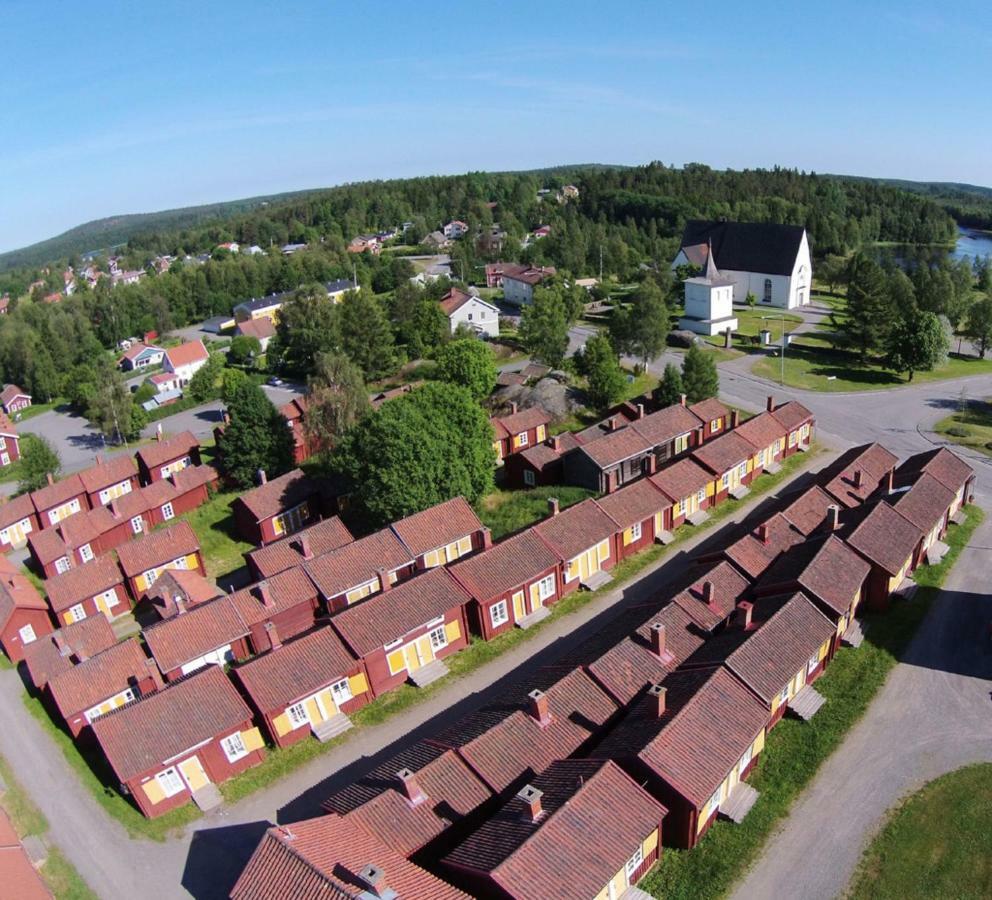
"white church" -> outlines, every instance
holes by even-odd
[[[754,294],[758,305],[792,310],[809,304],[812,281],[812,265],[807,235],[804,227],[766,223],[747,223],[691,220],[686,224],[679,250],[671,266],[673,273],[679,266],[690,264],[699,267],[705,274],[703,281],[709,278],[711,262],[721,280],[732,283],[732,303],[743,304],[749,294]],[[725,292],[711,288],[709,292],[715,302],[722,303]],[[696,284],[691,286],[693,295],[701,302],[701,289],[706,285]],[[720,311],[701,317],[705,319],[721,318]],[[688,307],[690,288],[691,278],[686,282],[686,301]]]
[[[685,316],[679,320],[679,328],[710,336],[722,333],[729,329],[736,332],[739,323],[733,312],[733,298],[735,283],[733,279],[723,275],[716,267],[713,252],[708,252],[703,275],[687,278],[684,283]]]

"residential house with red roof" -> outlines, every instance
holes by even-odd
[[[783,553],[804,540],[804,536],[794,528],[781,513],[776,513],[747,531],[739,538],[721,550],[699,556],[699,561],[709,561],[723,558],[730,561],[750,580],[756,580]]]
[[[234,336],[241,336],[252,337],[259,341],[261,353],[265,354],[269,343],[276,333],[275,323],[272,317],[262,316],[238,322],[234,331]]]
[[[77,650],[75,665],[49,679],[46,689],[73,738],[78,737],[83,730],[99,718],[133,701],[156,691],[162,686],[162,680],[154,661],[147,657],[136,639],[128,639],[86,658]]]
[[[453,835],[462,831],[465,820],[492,797],[492,793],[454,752],[419,740],[324,800],[322,807],[329,813],[338,815],[377,835],[405,856],[411,856],[436,843],[451,844]]]
[[[619,526],[590,498],[562,511],[557,500],[552,498],[549,502],[550,516],[533,527],[534,532],[558,555],[563,564],[561,593],[567,594],[581,585],[594,590],[611,579],[607,572],[616,564],[615,544]]]
[[[424,686],[448,672],[442,660],[467,646],[468,626],[466,612],[469,595],[444,568],[436,568],[341,611],[331,618],[332,626],[353,654],[364,663],[372,690],[377,697],[409,680],[418,686]]]
[[[232,593],[230,599],[237,609],[242,620],[249,628],[249,645],[252,652],[259,653],[312,628],[320,601],[316,588],[303,570],[299,567],[286,570],[265,580]]]
[[[370,701],[372,697],[364,664],[353,656],[330,627],[323,627],[283,644],[277,640],[270,651],[236,668],[233,673],[261,718],[272,741],[280,747],[285,747],[312,735],[322,742],[331,739],[352,726],[347,716]]]
[[[195,340],[180,344],[165,351],[163,358],[163,368],[166,373],[171,373],[177,376],[181,387],[185,387],[200,368],[208,362],[209,354],[201,340]]]
[[[839,513],[840,508],[834,498],[817,485],[813,485],[800,493],[796,499],[781,508],[781,513],[799,532],[808,537],[820,532],[833,530],[835,513]]]
[[[6,384],[0,392],[0,408],[5,415],[12,416],[32,405],[32,396],[26,392],[16,384]]]
[[[560,760],[538,775],[442,860],[453,879],[477,896],[494,896],[524,900],[620,897],[644,875],[659,858],[662,826],[667,810],[612,761]]]
[[[646,693],[589,754],[594,759],[612,759],[668,809],[663,836],[665,843],[685,849],[693,847],[720,813],[735,821],[742,821],[758,796],[745,782],[765,744],[767,708],[737,677],[724,667],[673,672]]]
[[[119,547],[117,551],[121,569],[124,574],[130,595],[135,602],[141,600],[160,574],[169,569],[193,570],[206,575],[198,538],[186,520],[175,525],[155,531]]]
[[[560,575],[561,561],[557,554],[529,528],[451,566],[449,573],[469,592],[468,621],[470,630],[488,640],[515,627],[526,627],[547,616],[547,608],[561,596]]]
[[[750,463],[752,480],[765,471],[774,472],[778,471],[785,452],[787,437],[787,429],[771,412],[765,411],[743,422],[736,428],[735,433],[757,448]]]
[[[469,900],[469,896],[409,861],[393,847],[366,829],[336,815],[326,815],[288,825],[269,827],[231,892],[231,900],[270,900],[275,897],[318,897],[330,900],[367,900],[374,897],[416,898],[420,900]]]
[[[453,287],[440,299],[439,304],[442,311],[448,320],[451,334],[455,334],[459,327],[463,326],[483,338],[494,339],[499,337],[499,311],[497,307],[478,296]]]
[[[542,282],[556,274],[556,267],[548,266],[535,267],[527,265],[509,264],[504,264],[502,274],[502,285],[505,301],[516,306],[528,305],[533,302],[533,292],[535,287],[539,286]]]
[[[36,855],[29,856],[10,820],[9,815],[0,808],[0,882],[11,897],[15,897],[19,900],[52,900],[52,894],[35,863]]]
[[[898,466],[894,474],[895,486],[904,486],[913,482],[923,473],[929,474],[954,493],[955,499],[950,511],[951,520],[955,520],[961,507],[966,503],[972,503],[975,479],[975,473],[972,467],[965,462],[957,455],[944,447],[941,447],[911,456]]]
[[[641,418],[636,419],[632,424],[653,446],[655,456],[659,467],[669,461],[690,451],[704,442],[704,422],[682,403],[663,408]]]
[[[120,784],[146,817],[155,817],[192,800],[202,809],[215,807],[221,800],[215,786],[264,760],[264,741],[258,728],[253,725],[251,711],[220,667],[211,666],[94,721],[91,727],[97,743]]]
[[[754,603],[742,601],[731,624],[703,644],[684,664],[685,668],[702,667],[707,670],[715,664],[722,664],[737,676],[765,705],[768,716],[767,729],[771,729],[789,709],[806,721],[824,704],[824,698],[811,686],[828,662],[836,633],[836,626],[803,593],[762,598]]]
[[[759,449],[738,433],[739,427],[697,448],[690,457],[710,473],[713,484],[712,506],[718,504],[729,496],[739,499],[749,494],[748,486],[752,480],[754,461]]]
[[[75,623],[64,626],[42,636],[24,648],[23,659],[30,682],[38,691],[42,690],[50,679],[70,669],[81,661],[113,646],[117,640],[108,621],[105,616],[92,616]]]
[[[470,505],[463,497],[458,496],[393,523],[390,527],[407,548],[419,571],[451,563],[491,545],[491,536]]]
[[[163,438],[161,432],[158,432],[156,441],[139,449],[135,455],[138,465],[141,483],[146,486],[155,481],[165,479],[174,473],[193,465],[199,466],[201,462],[199,441],[189,430],[168,438]]]
[[[752,582],[727,560],[719,559],[693,568],[688,576],[691,580],[672,597],[672,604],[681,608],[692,620],[699,633],[707,637],[726,624],[734,613],[738,604],[750,590]]]
[[[97,520],[105,515],[101,509],[99,516],[94,516],[92,511],[84,511],[64,519],[54,527],[32,533],[28,538],[29,553],[35,569],[47,579],[67,571],[73,566],[83,565],[103,553],[100,541],[101,531]]]
[[[539,407],[533,407],[519,411],[516,403],[511,403],[511,414],[493,417],[491,423],[494,429],[494,447],[498,460],[503,460],[513,454],[543,442],[547,436],[547,429],[552,419],[548,412]]]
[[[951,511],[956,502],[955,492],[927,473],[923,471],[910,486],[896,488],[884,497],[898,512],[924,532],[916,565],[925,562],[936,565],[950,548],[942,541],[950,521]]]
[[[806,451],[813,438],[815,420],[811,411],[797,401],[790,400],[776,406],[774,402],[774,398],[770,396],[767,403],[767,409],[786,430],[787,436],[783,455],[787,457],[798,451]]]
[[[13,548],[18,549],[25,545],[28,535],[39,528],[38,516],[29,494],[23,494],[16,497],[7,499],[0,503],[0,551],[5,551]]]
[[[667,530],[673,531],[688,520],[691,524],[700,523],[708,517],[706,511],[714,502],[714,480],[711,474],[690,457],[675,461],[668,465],[650,478],[651,482],[668,497],[672,504],[667,519]]]
[[[616,559],[619,561],[650,546],[655,542],[664,543],[670,542],[673,538],[668,528],[671,506],[669,498],[647,478],[628,485],[617,491],[599,498],[595,502],[616,523],[615,546]]]
[[[41,529],[52,527],[67,517],[90,508],[85,488],[78,474],[72,474],[58,481],[49,473],[47,486],[30,493]]]
[[[20,457],[19,436],[13,423],[5,413],[0,412],[0,467],[6,467],[17,461]]]
[[[301,469],[295,469],[269,481],[264,472],[260,473],[261,483],[258,487],[238,497],[232,504],[232,511],[240,533],[247,541],[261,546],[298,531],[320,518],[320,483],[305,474]]]
[[[80,472],[79,476],[85,490],[89,507],[105,506],[114,500],[138,488],[138,476],[132,456],[120,454],[105,460],[100,453],[96,455],[96,464]]]
[[[726,431],[731,427],[731,410],[716,398],[708,398],[688,406],[688,410],[702,423],[702,442],[705,442]]]
[[[230,596],[223,595],[213,600],[187,608],[181,600],[177,603],[177,614],[167,619],[145,626],[142,633],[148,649],[167,681],[174,682],[193,672],[211,665],[221,666],[246,658],[251,654],[248,642],[249,627],[243,620]]]
[[[100,614],[111,620],[130,610],[131,606],[119,566],[112,555],[106,555],[79,566],[73,566],[67,571],[50,578],[45,585],[49,605],[58,623],[67,625]]]
[[[609,493],[626,484],[647,474],[653,474],[655,464],[654,447],[651,441],[634,426],[621,425],[614,416],[611,420],[611,430],[590,440],[579,443],[575,450],[563,457],[562,463],[564,483],[584,487],[598,493]]]
[[[169,619],[180,613],[180,609],[187,610],[200,604],[205,603],[223,594],[216,584],[195,571],[171,569],[161,574],[146,594],[146,602],[160,619]]]
[[[245,558],[255,578],[261,580],[295,567],[353,542],[354,537],[338,516],[332,516],[291,535],[246,553]]]
[[[12,663],[16,664],[24,658],[25,650],[36,641],[52,632],[53,626],[48,605],[28,578],[12,563],[4,557],[0,557],[0,647]]]
[[[120,368],[125,371],[138,371],[156,366],[162,363],[166,351],[159,347],[138,341],[132,344],[122,355],[118,361]]]
[[[566,455],[577,449],[579,442],[572,432],[563,432],[562,434],[550,436],[542,442],[507,457],[504,461],[504,474],[505,484],[508,488],[515,489],[563,483],[563,461]]]
[[[390,528],[386,528],[305,562],[302,568],[316,587],[327,610],[332,614],[369,596],[388,590],[414,573],[415,563],[410,551]]]
[[[820,486],[844,508],[853,508],[859,506],[880,490],[890,488],[898,460],[892,453],[877,443],[851,448],[818,473],[817,479]]]

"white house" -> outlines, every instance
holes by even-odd
[[[165,352],[162,348],[151,345],[147,345],[140,341],[131,345],[119,360],[119,365],[126,371],[138,370],[157,365],[162,362]]]
[[[208,353],[201,340],[194,340],[166,350],[163,361],[164,372],[175,374],[179,380],[180,387],[185,387],[194,375],[208,360]]]
[[[511,264],[505,264],[502,273],[502,285],[506,302],[519,306],[530,304],[533,300],[533,289],[547,278],[554,275],[556,271],[554,267],[535,267]]]
[[[452,220],[443,226],[442,231],[445,237],[453,240],[461,238],[468,230],[468,224],[459,220]]]
[[[499,334],[499,313],[497,307],[472,294],[466,293],[453,287],[440,301],[440,306],[449,320],[451,333],[455,332],[462,323],[483,338],[497,338]]]
[[[809,305],[812,280],[812,265],[807,235],[804,227],[769,223],[718,222],[693,220],[686,224],[679,250],[671,266],[673,272],[678,266],[689,264],[705,269],[711,247],[715,265],[721,275],[733,281],[733,302],[744,303],[749,293],[754,294],[759,305],[788,309]]]
[[[686,279],[684,283],[685,315],[679,322],[679,328],[711,336],[724,332],[727,328],[738,330],[738,320],[733,314],[733,304],[734,280],[721,274],[717,268],[712,253],[707,253],[706,267],[703,275]]]

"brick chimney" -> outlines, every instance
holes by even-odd
[[[103,456],[101,452],[97,452],[95,455],[95,461],[98,466],[103,464]]]
[[[518,791],[517,798],[523,802],[525,809],[524,816],[526,821],[532,822],[536,822],[542,817],[543,813],[542,802],[543,792],[529,784]]]
[[[54,473],[48,472],[46,475],[48,485],[54,485],[55,481],[53,474]]]
[[[270,621],[264,624],[264,628],[270,645],[270,649],[274,651],[280,649],[282,645],[281,641],[279,637],[277,628],[274,622]]]
[[[482,536],[483,548],[486,549],[491,548],[493,544],[492,531],[487,527],[482,528]]]
[[[549,439],[549,443],[551,447],[556,453],[560,453],[562,450],[562,440],[560,435],[554,435]]]
[[[666,652],[666,640],[667,638],[665,625],[660,622],[655,622],[650,627],[650,632],[651,648],[653,653],[660,657]]]
[[[894,490],[894,470],[889,470],[886,475],[885,480],[885,489],[886,493],[891,494]]]
[[[702,600],[705,604],[710,605],[714,604],[715,593],[713,581],[704,581],[702,587]]]
[[[89,659],[89,655],[87,651],[83,648],[78,648],[73,652],[73,657],[77,665],[85,662]]]
[[[517,414],[518,410],[518,405],[516,401],[511,401],[510,405],[511,415]]]
[[[774,396],[769,395],[766,401],[766,412],[773,412],[775,408],[775,401]]]
[[[384,568],[377,570],[377,575],[380,585],[380,589],[383,593],[391,589],[391,584],[388,570]]]
[[[67,657],[71,654],[71,650],[62,633],[58,631],[53,633],[53,641],[61,657]]]
[[[737,604],[736,611],[737,621],[743,631],[752,628],[752,622],[753,604],[747,601],[742,601]]]
[[[618,430],[620,426],[619,423],[619,418],[616,416],[612,416],[608,419],[607,426],[608,431],[612,432]]]
[[[652,475],[657,472],[657,457],[651,452],[645,459],[645,474]]]
[[[617,490],[617,471],[610,471],[605,473],[606,479],[605,493],[610,494]]]
[[[267,484],[267,475],[264,469],[259,468],[257,472],[257,476],[259,484],[263,485]]]
[[[157,423],[155,436],[157,441],[161,442],[163,439],[163,431],[161,423]]]
[[[173,601],[175,605],[177,615],[181,615],[187,612],[185,599],[182,595],[177,593],[173,596]]]
[[[530,702],[530,714],[543,728],[552,722],[547,697],[545,693],[539,689],[535,689],[528,694]]]
[[[738,410],[734,409],[730,411],[730,425],[731,429],[735,429],[739,426],[740,420],[740,415]]]
[[[860,468],[854,470],[853,475],[853,485],[857,488],[861,488],[863,484],[863,472]]]
[[[840,508],[838,504],[832,504],[827,507],[827,527],[829,531],[835,531],[839,529],[840,521],[839,522]]]
[[[154,659],[146,659],[146,670],[137,681],[137,687],[139,695],[143,697],[155,692],[160,686],[160,677]]]
[[[395,773],[400,785],[401,791],[412,806],[416,806],[425,801],[427,796],[420,785],[416,775],[413,771],[408,768],[404,768]]]
[[[301,555],[305,560],[309,560],[313,558],[312,548],[310,543],[309,536],[304,534],[300,536],[298,541]]]
[[[548,504],[550,516],[554,517],[558,515],[560,511],[560,504],[558,498],[550,497],[552,498],[548,498]]]
[[[357,874],[357,878],[366,889],[363,895],[367,894],[377,898],[393,897],[397,895],[387,887],[384,869],[371,863],[364,866]]]
[[[767,523],[760,523],[757,528],[757,537],[762,544],[768,544],[769,540],[769,529]]]
[[[637,415],[637,420],[644,418],[645,414],[645,408],[643,403],[636,403]]]
[[[687,406],[687,396],[685,393],[681,393],[679,399],[679,405],[683,407]]]
[[[275,606],[275,602],[271,595],[270,587],[267,582],[261,582],[258,586],[258,593],[264,608],[269,609],[273,608]]]
[[[655,717],[660,718],[665,714],[666,708],[666,699],[667,689],[660,684],[654,684],[648,689],[649,707],[650,711]]]

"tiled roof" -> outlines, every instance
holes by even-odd
[[[97,719],[92,726],[97,741],[118,778],[124,782],[161,766],[163,762],[200,744],[229,733],[252,718],[251,712],[221,667],[211,665],[161,690]]]
[[[249,630],[229,596],[222,596],[195,606],[185,612],[147,626],[143,631],[144,638],[152,655],[163,672],[170,672],[223,646],[227,645],[248,634]]]
[[[195,571],[190,570],[170,569],[161,574],[147,593],[147,597],[159,600],[162,606],[173,610],[175,596],[179,595],[187,606],[192,606],[206,602],[219,596],[223,593],[216,584]]]
[[[754,455],[759,449],[734,430],[723,434],[715,438],[692,451],[691,457],[716,475],[721,475]]]
[[[463,305],[467,302],[474,298],[471,295],[457,288],[452,287],[445,296],[440,299],[439,304],[443,312],[449,317]]]
[[[775,417],[789,433],[793,431],[805,422],[812,420],[813,416],[812,412],[796,400],[790,400],[775,407],[771,414]]]
[[[98,456],[98,463],[80,472],[79,476],[87,492],[95,493],[102,489],[136,477],[137,473],[133,457],[126,454],[120,454],[101,462]]]
[[[533,527],[534,531],[554,549],[563,559],[568,560],[604,541],[609,539],[616,533],[617,527],[611,518],[590,498],[545,519]]]
[[[262,521],[283,511],[295,507],[317,493],[318,488],[315,482],[300,469],[295,469],[239,496],[235,502],[243,505],[254,517],[256,521]]]
[[[188,466],[170,475],[169,480],[174,483],[176,493],[180,495],[203,485],[215,484],[220,479],[220,474],[215,467],[205,464]]]
[[[489,799],[492,793],[453,751],[421,741],[410,746],[327,799],[322,805],[326,811],[342,815],[357,822],[406,856],[411,855]],[[411,803],[397,774],[403,769],[414,773],[416,786],[425,798]]]
[[[444,859],[447,863],[487,874],[510,897],[526,900],[589,898],[596,897],[651,833],[658,829],[667,811],[612,761],[560,760],[532,780],[531,785],[541,792],[540,803],[544,814],[534,822],[527,803],[516,796]]]
[[[333,598],[356,586],[372,580],[380,570],[393,571],[412,562],[410,552],[388,527],[379,531],[304,563],[304,570],[325,598]]]
[[[470,595],[440,566],[343,610],[332,618],[332,622],[336,630],[356,654],[361,657],[373,651],[466,603]]]
[[[100,511],[102,510],[84,511],[73,515],[63,520],[56,526],[33,532],[28,536],[28,543],[32,551],[32,555],[44,566],[66,555],[70,547],[77,548],[94,541],[102,532],[99,526],[99,519],[105,519],[110,514]],[[99,513],[94,517],[93,512]]]
[[[27,394],[22,388],[15,384],[6,384],[0,394],[0,405],[5,405],[19,397],[26,397],[30,399],[31,395]]]
[[[732,565],[724,559],[692,572],[695,579],[672,598],[672,602],[682,608],[700,628],[707,632],[711,631],[732,614],[738,602],[750,588],[750,582]],[[705,600],[708,591],[711,599]]]
[[[253,337],[261,341],[267,338],[274,336],[276,332],[275,325],[272,319],[266,315],[258,318],[238,323],[235,330],[241,335]]]
[[[764,729],[769,711],[741,681],[724,667],[686,671],[675,671],[661,682],[666,689],[664,716],[657,716],[657,700],[649,695],[638,703],[593,752],[591,756],[621,759],[635,756],[698,808],[707,802],[746,750]]]
[[[6,812],[0,808],[0,881],[7,896],[21,900],[51,900],[52,896],[45,883],[20,841]]]
[[[532,530],[528,529],[464,560],[460,560],[450,567],[449,572],[477,599],[482,601],[516,589],[537,578],[558,565],[559,558]]]
[[[703,489],[713,480],[713,476],[690,458],[683,458],[665,467],[649,479],[674,503],[684,498],[692,495]]]
[[[649,686],[660,681],[685,661],[705,640],[703,632],[679,605],[672,603],[618,643],[587,665],[589,672],[620,704],[627,705]],[[660,656],[652,650],[652,627],[656,622],[665,626],[665,653]]]
[[[585,454],[600,468],[609,467],[636,456],[649,454],[655,445],[633,427],[624,427],[617,430],[606,433],[580,445],[579,452]]]
[[[368,888],[360,881],[359,874],[366,865],[373,864],[383,870],[387,886],[405,900],[468,900],[468,896],[410,862],[393,848],[361,827],[336,815],[324,816],[268,829],[231,892],[231,900],[273,900],[284,897],[296,900],[357,900],[369,897]]]
[[[51,606],[54,612],[59,613],[82,601],[123,582],[120,570],[112,554],[108,554],[97,558],[82,565],[71,568],[66,572],[55,576],[45,582],[45,589]]]
[[[92,656],[114,645],[116,640],[111,626],[105,615],[89,617],[63,627],[24,646],[24,661],[32,683],[40,690],[50,679],[74,666],[79,658]],[[67,654],[63,656],[56,643],[59,636],[63,639],[67,648]]]
[[[946,487],[955,492],[961,489],[974,475],[974,469],[956,454],[944,447],[911,456],[898,467],[896,474],[898,484],[903,484],[913,479],[918,472],[925,472],[935,478]]]
[[[85,490],[78,474],[71,474],[64,478],[31,493],[31,498],[34,505],[39,514],[64,503],[80,495],[85,494]]]
[[[730,409],[716,398],[707,398],[695,404],[690,405],[688,408],[698,419],[707,424],[717,419],[729,417]]]
[[[753,579],[757,578],[776,560],[779,555],[804,539],[803,535],[793,527],[781,513],[776,513],[741,537],[724,550],[723,554],[742,570],[747,576]]]
[[[308,542],[311,558],[318,557],[353,542],[354,537],[338,516],[332,516],[298,532],[245,554],[263,577],[269,577],[287,569],[303,564],[307,559],[303,554],[303,544]]]
[[[926,533],[932,529],[945,517],[954,501],[955,492],[924,471],[908,489],[896,491],[885,498],[903,516]]]
[[[778,586],[786,587],[796,585],[810,596],[823,602],[840,615],[847,613],[856,595],[863,585],[870,571],[870,565],[836,536],[832,534],[825,537],[817,537],[795,546],[780,556],[762,577],[757,586],[762,591],[774,590]]]
[[[837,501],[818,486],[814,485],[801,493],[798,497],[781,510],[782,515],[801,533],[808,536],[815,532],[823,526],[830,506],[837,505]]]
[[[121,568],[129,578],[137,575],[180,557],[196,552],[200,549],[199,541],[190,525],[185,521],[181,521],[167,528],[157,530],[120,546],[117,550]]]
[[[763,412],[743,422],[735,429],[735,433],[759,449],[766,449],[787,435],[787,429],[778,419],[768,412]]]
[[[549,425],[552,416],[542,408],[534,406],[505,416],[497,417],[492,422],[497,423],[505,429],[508,435],[512,436],[536,428],[540,425]]]
[[[166,439],[156,441],[139,449],[136,453],[136,458],[143,462],[148,469],[152,470],[175,459],[184,457],[193,449],[199,447],[199,440],[189,431],[185,431]]]
[[[500,792],[522,777],[540,773],[556,760],[573,754],[614,714],[616,705],[585,672],[576,669],[545,689],[551,721],[543,727],[532,714],[515,705],[489,706],[469,715],[430,739],[433,744],[458,750],[459,754],[492,790]]]
[[[485,527],[464,497],[459,496],[392,523],[391,528],[410,551],[413,556],[419,556],[434,549],[442,547],[468,535],[481,531]]]
[[[234,670],[237,676],[259,709],[264,713],[280,710],[305,697],[345,677],[359,668],[358,663],[331,628],[322,627],[258,657]]]
[[[633,422],[631,426],[647,439],[654,446],[661,446],[670,442],[680,435],[694,430],[700,427],[702,421],[685,407],[677,404],[657,411]]]
[[[40,595],[32,582],[16,567],[4,557],[0,557],[0,628],[4,627],[16,609],[47,610],[48,606],[44,598]]]
[[[230,599],[237,609],[243,621],[249,626],[266,621],[282,612],[293,608],[301,604],[316,606],[317,594],[315,587],[302,569],[298,567],[286,570],[258,583],[231,594]],[[265,606],[266,594],[272,606]]]
[[[874,443],[851,448],[819,473],[818,480],[825,491],[837,499],[843,506],[854,507],[859,505],[877,490],[887,473],[893,470],[898,461],[896,457],[879,444]],[[855,482],[858,477],[862,478],[860,487]]]
[[[640,479],[612,493],[602,496],[595,501],[617,524],[621,528],[625,528],[648,519],[672,505],[669,499],[649,479]]]
[[[519,456],[529,464],[539,471],[552,464],[560,460],[563,451],[556,451],[548,442],[543,442],[530,447],[520,452]]]
[[[104,650],[51,678],[48,687],[54,701],[64,718],[86,710],[119,693],[151,673],[160,684],[160,679],[152,661],[148,659],[135,638],[114,645]]]
[[[4,528],[12,524],[35,515],[35,507],[29,494],[23,494],[0,503],[0,528]]]
[[[173,368],[191,364],[208,358],[208,353],[201,340],[193,340],[173,347],[165,351],[166,358]]]
[[[868,560],[880,566],[887,574],[894,576],[900,571],[922,540],[923,532],[887,503],[881,502],[876,504],[869,510],[858,510],[859,515],[847,519],[839,534],[846,542]]]

